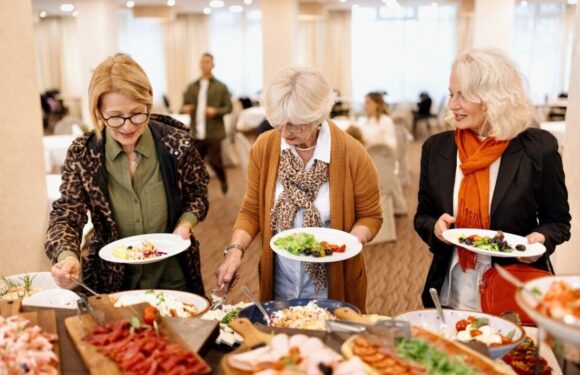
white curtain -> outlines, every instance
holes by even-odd
[[[78,35],[76,29],[76,18],[70,17],[49,17],[42,18],[34,25],[34,29],[36,44],[37,70],[39,85],[41,92],[51,89],[58,89],[64,98],[77,97],[81,96],[80,67],[80,59],[78,47]]]
[[[422,6],[401,6],[397,9],[361,7],[353,9],[352,24],[352,69],[353,99],[361,102],[368,91],[388,91],[387,102],[397,102],[409,100],[416,101],[420,92],[427,91],[437,107],[447,92],[450,67],[456,54],[456,5],[435,5]]]
[[[322,70],[324,62],[324,26],[325,22],[320,18],[315,18],[313,19],[299,19],[298,24],[298,40],[297,57],[296,61],[300,65],[310,66]]]
[[[526,6],[516,6],[514,25],[513,57],[521,70],[528,80],[529,91],[534,102],[541,103],[547,98],[553,98],[561,91],[567,91],[571,61],[573,30],[573,20],[575,7],[552,3],[544,4],[530,4]]]
[[[214,11],[210,16],[209,37],[210,52],[215,56],[215,68],[214,72],[217,78],[224,82],[234,96],[247,96],[255,98],[262,89],[262,68],[263,64],[261,18],[261,13],[258,9],[239,13],[234,13],[226,11]]]
[[[209,50],[208,19],[207,15],[194,14],[178,15],[176,19],[170,22],[166,23],[164,30],[166,77],[167,96],[171,106],[171,110],[175,112],[179,110],[182,104],[183,94],[188,84],[197,79],[200,73],[199,66],[201,55]]]
[[[325,23],[325,40],[324,61],[323,70],[333,87],[338,90],[343,97],[351,97],[351,10],[330,10]]]

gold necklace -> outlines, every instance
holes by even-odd
[[[301,148],[294,146],[294,148],[298,151],[309,151],[315,149],[316,145],[313,145],[315,146],[305,148]]]

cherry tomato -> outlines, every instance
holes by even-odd
[[[476,329],[472,330],[470,330],[470,333],[471,337],[475,337],[483,334],[482,333],[480,330]]]
[[[456,330],[459,332],[465,330],[467,326],[469,323],[465,320],[461,320],[456,323]]]
[[[157,320],[157,311],[154,307],[150,306],[149,306],[145,308],[144,312],[143,319],[146,324],[150,325],[154,324],[152,323]]]

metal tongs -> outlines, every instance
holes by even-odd
[[[80,316],[87,313],[94,318],[96,322],[100,325],[104,325],[106,321],[104,312],[96,309],[92,306],[90,304],[86,298],[81,298],[77,300],[78,315]]]
[[[411,335],[411,331],[409,322],[396,320],[383,320],[379,321],[375,324],[364,324],[340,320],[327,320],[326,323],[328,333],[338,333],[342,332],[353,333],[366,333],[386,338],[409,338]]]

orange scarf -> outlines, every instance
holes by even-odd
[[[466,228],[489,229],[490,225],[489,208],[489,191],[490,185],[489,166],[500,157],[508,145],[510,141],[498,141],[491,136],[482,141],[473,131],[457,129],[455,136],[460,162],[460,167],[464,176],[460,184],[456,224],[456,228]],[[477,254],[458,247],[459,263],[464,272],[468,269],[475,269]]]

